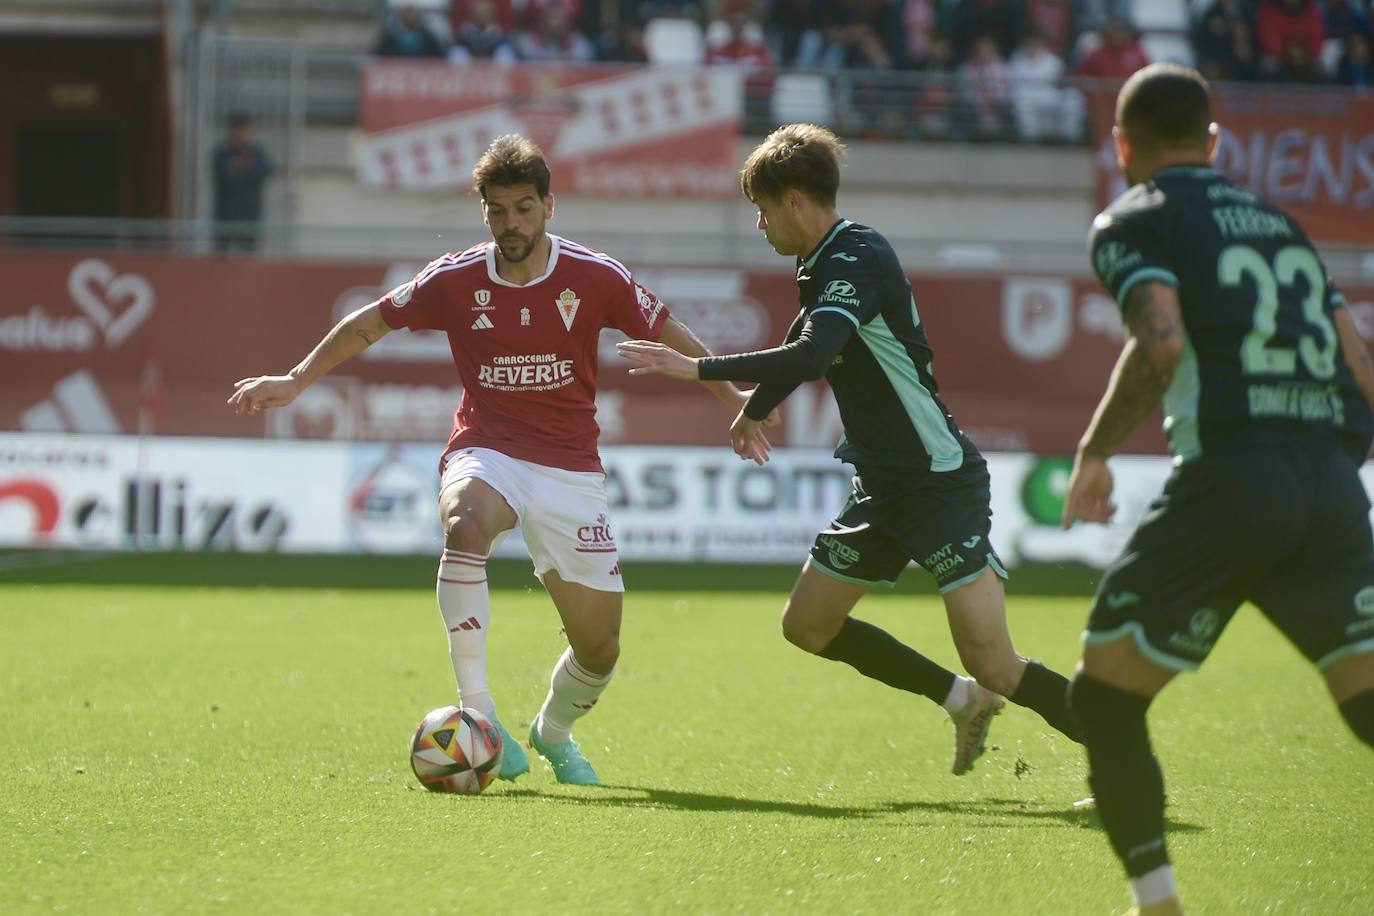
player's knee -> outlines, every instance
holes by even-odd
[[[486,555],[492,540],[486,524],[474,516],[455,512],[445,517],[445,544],[450,549]]]
[[[1341,714],[1353,732],[1366,744],[1374,748],[1374,689],[1356,695],[1340,704]]]
[[[613,670],[619,658],[620,650],[618,635],[609,634],[604,637],[590,640],[583,640],[573,647],[574,655],[579,665],[594,674],[603,675]]]
[[[781,622],[784,638],[793,645],[811,654],[818,654],[833,640],[837,630],[817,626],[817,622],[797,612],[790,604],[784,611]]]
[[[958,643],[957,648],[961,662],[968,673],[982,686],[997,693],[1008,696],[1015,691],[1021,672],[1020,659],[1012,652],[992,643],[980,644],[964,639]]]

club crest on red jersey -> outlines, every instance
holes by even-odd
[[[569,288],[563,291],[559,296],[556,303],[566,329],[570,331],[574,319],[580,305],[580,300],[574,291]]]
[[[474,291],[474,299],[476,303],[473,310],[481,310],[489,307],[491,299],[491,291],[488,289],[479,289]]]

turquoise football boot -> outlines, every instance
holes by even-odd
[[[530,767],[528,757],[518,741],[512,736],[493,713],[489,718],[501,735],[503,756],[498,778],[502,780],[512,781],[529,771]]]
[[[576,742],[571,739],[556,745],[546,745],[538,739],[537,724],[531,726],[530,737],[530,744],[537,753],[549,762],[559,783],[577,785],[599,785],[599,779],[595,771],[583,755]]]

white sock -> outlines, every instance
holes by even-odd
[[[612,678],[614,671],[601,675],[590,673],[576,661],[573,651],[570,647],[563,653],[552,674],[550,691],[538,715],[536,726],[540,740],[546,744],[558,744],[569,740],[574,722],[589,712]]]
[[[950,714],[955,714],[963,710],[969,701],[971,688],[974,682],[967,678],[956,675],[953,683],[948,694],[941,704]]]
[[[488,688],[486,666],[486,643],[491,614],[486,573],[486,556],[446,548],[439,567],[436,594],[449,639],[451,660],[462,705],[492,716],[495,707]]]
[[[1137,905],[1142,907],[1178,897],[1171,865],[1165,864],[1143,875],[1130,880],[1133,895]]]

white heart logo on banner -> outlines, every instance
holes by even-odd
[[[76,264],[69,276],[68,287],[71,297],[92,321],[104,331],[107,348],[117,348],[143,323],[150,317],[154,307],[154,292],[152,286],[144,277],[134,274],[116,275],[109,263],[96,259],[87,259]]]

